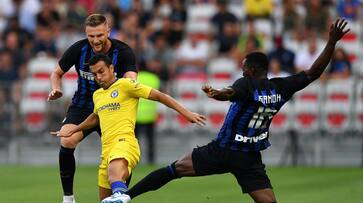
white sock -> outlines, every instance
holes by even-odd
[[[63,201],[68,202],[73,202],[74,200],[74,195],[64,195],[63,197]]]

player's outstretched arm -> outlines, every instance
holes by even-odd
[[[82,131],[89,129],[90,129],[97,126],[99,122],[99,117],[94,113],[92,113],[81,123],[73,128],[67,131],[64,130],[55,132],[51,132],[52,135],[55,135],[59,137],[68,137],[72,136],[75,132]]]
[[[335,48],[336,43],[348,32],[351,30],[349,29],[345,29],[346,25],[348,24],[346,20],[344,19],[339,18],[330,26],[329,37],[328,41],[324,49],[317,59],[315,60],[310,69],[306,71],[306,73],[308,77],[311,81],[315,80],[321,76],[328,64],[331,58]]]
[[[61,90],[61,80],[63,76],[66,73],[59,67],[61,66],[57,65],[56,69],[53,71],[50,77],[52,89],[48,96],[47,100],[55,100],[61,97],[62,97],[63,94]]]
[[[157,90],[153,89],[152,89],[148,99],[160,102],[169,107],[173,109],[182,115],[189,121],[192,123],[195,123],[200,126],[204,126],[205,124],[206,117],[197,113],[192,112],[188,110],[184,107],[172,97]]]
[[[226,101],[230,100],[235,93],[235,92],[232,88],[228,87],[226,87],[220,90],[212,88],[212,87],[208,85],[204,85],[202,88],[202,89],[210,99],[211,98],[221,101]]]

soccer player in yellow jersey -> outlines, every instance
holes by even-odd
[[[191,112],[185,108],[170,96],[152,88],[141,84],[131,79],[125,78],[119,79],[114,76],[114,68],[111,60],[107,55],[99,54],[95,54],[89,61],[90,69],[94,76],[94,78],[101,88],[94,92],[93,97],[94,107],[94,111],[88,118],[78,125],[68,131],[52,132],[61,137],[70,137],[74,132],[89,129],[100,123],[101,131],[102,152],[98,175],[99,197],[102,203],[120,203],[128,201],[128,196],[123,195],[128,189],[125,183],[132,170],[140,160],[140,149],[134,131],[138,104],[139,98],[143,98],[158,101],[175,110],[186,118],[190,122],[203,126],[206,119],[203,115]]]

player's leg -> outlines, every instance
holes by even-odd
[[[83,132],[78,132],[76,133],[70,137],[65,138],[65,137],[60,138],[61,148],[60,146],[59,159],[59,164],[60,176],[64,195],[63,200],[64,203],[68,203],[68,202],[72,203],[74,202],[73,191],[73,183],[75,171],[75,162],[74,151],[78,143],[82,140],[83,136]],[[74,124],[66,124],[62,126],[61,131],[67,130],[74,126]]]
[[[117,158],[119,159],[114,159],[109,163],[107,175],[108,181],[111,187],[111,189],[104,188],[100,187],[100,199],[104,203],[118,202],[122,202],[122,198],[121,194],[124,194],[128,189],[126,183],[127,178],[128,179],[129,175],[128,166],[128,162],[126,159],[122,158]]]
[[[100,201],[101,201],[106,198],[112,195],[112,190],[110,189],[99,186],[99,197]]]
[[[204,175],[218,174],[228,172],[223,168],[223,164],[220,164],[219,152],[215,150],[213,144],[209,144],[202,147],[198,147],[194,149],[192,153],[189,153],[177,161],[172,163],[168,166],[158,169],[152,172],[137,183],[126,193],[131,197],[131,199],[146,192],[150,191],[154,191],[160,188],[172,180],[183,177],[203,176]]]
[[[261,155],[259,152],[251,152],[247,153],[243,152],[228,152],[228,165],[230,166],[231,172],[236,178],[243,192],[244,193],[248,193],[251,197],[256,203],[271,203],[276,202],[275,196],[272,190],[272,186],[270,181],[265,170],[265,166],[262,162]]]
[[[107,197],[102,200],[102,203],[126,203],[130,201],[129,196],[124,194],[128,191],[127,181],[129,178],[129,174],[131,174],[133,169],[139,161],[140,157],[140,149],[138,143],[136,139],[132,139],[124,138],[125,139],[120,139],[109,147],[103,145],[103,150],[102,154],[103,160],[102,162],[106,161],[107,167],[101,166],[99,168],[107,168],[107,183],[99,182],[99,186],[102,187],[111,189],[111,196]],[[106,176],[100,173],[100,177],[104,177]]]
[[[251,196],[255,203],[275,203],[277,202],[273,191],[271,188],[265,188],[267,189],[262,189],[251,192],[248,194]]]
[[[68,138],[63,138],[65,137],[60,138],[60,143],[61,145],[59,155],[59,166],[60,174],[64,196],[63,198],[65,203],[68,202],[74,202],[73,191],[73,182],[76,166],[75,162],[74,151],[77,145],[87,136],[94,131],[100,132],[99,126],[95,128],[91,129],[81,132],[76,133],[72,136]],[[63,124],[61,130],[67,130],[71,127],[80,123],[87,118],[90,113],[89,111],[72,106],[70,106],[67,112],[66,117],[62,124]]]

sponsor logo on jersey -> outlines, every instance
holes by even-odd
[[[79,69],[79,73],[80,77],[81,77],[88,80],[94,81],[95,80],[93,74],[92,73],[80,70]]]
[[[109,103],[102,106],[98,108],[97,112],[100,112],[106,109],[109,111],[112,111],[119,110],[121,105],[119,104],[121,103],[116,102],[114,103]]]
[[[267,138],[268,134],[268,132],[265,132],[257,136],[251,137],[244,136],[239,134],[236,134],[235,139],[236,141],[246,143],[256,143],[262,140]]]
[[[81,70],[79,70],[79,76],[87,80],[89,80],[94,81],[95,79],[93,74],[92,73]],[[115,71],[114,75],[117,77],[117,73]]]

